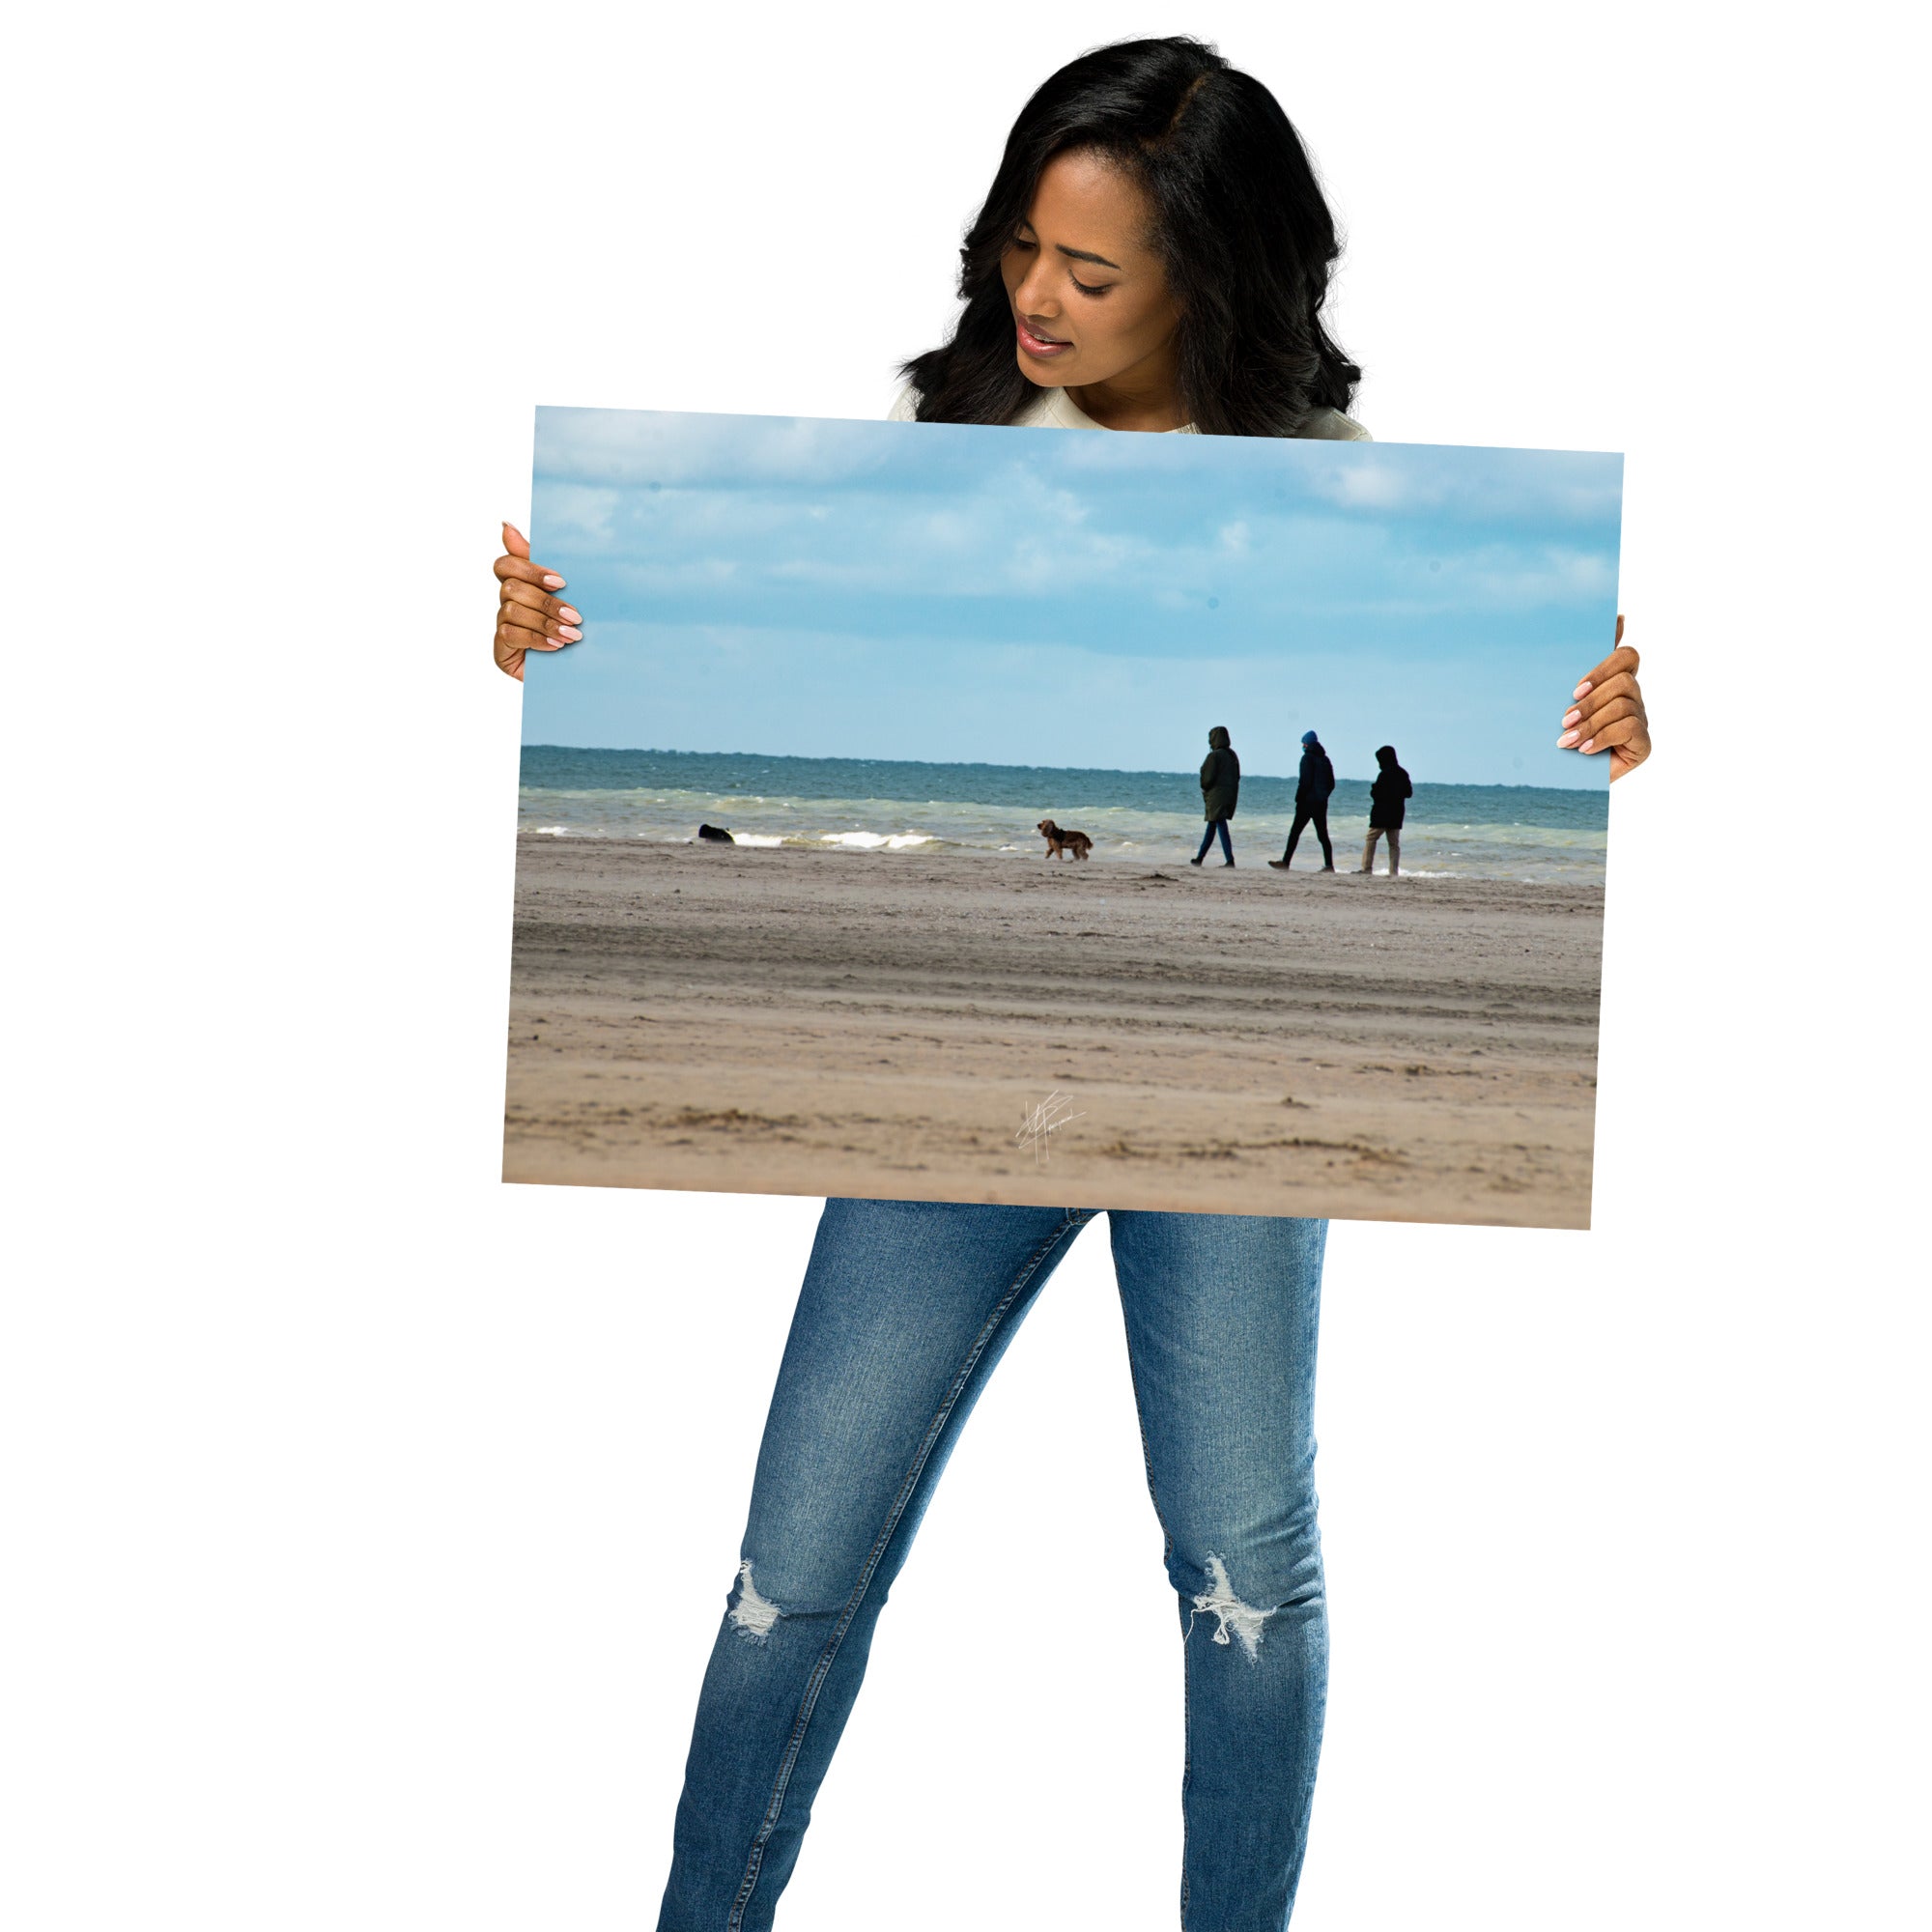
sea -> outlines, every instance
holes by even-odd
[[[1204,830],[1198,774],[538,746],[523,748],[519,823],[526,833],[545,837],[694,842],[700,822],[726,829],[741,846],[839,848],[877,855],[968,852],[1037,861],[1046,848],[1035,826],[1043,817],[1090,836],[1094,862],[1171,866],[1192,858]],[[1605,872],[1607,790],[1417,782],[1402,835],[1402,870],[1408,875],[1602,884]],[[1232,830],[1237,864],[1280,856],[1293,814],[1294,779],[1243,774]],[[1368,778],[1339,780],[1327,815],[1339,869],[1359,866],[1370,802]],[[1321,864],[1311,828],[1294,855],[1297,868]]]

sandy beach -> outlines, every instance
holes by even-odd
[[[892,852],[723,847],[521,836],[509,1033],[504,1178],[515,1181],[896,1197],[1586,1228],[1589,1219],[1603,900],[1598,885],[1270,872],[1257,853],[1236,868]],[[1065,1120],[1033,1146],[1014,1138],[1031,1109]]]

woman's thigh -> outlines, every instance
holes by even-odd
[[[762,1442],[743,1552],[760,1595],[787,1605],[817,1606],[847,1596],[857,1569],[910,1510],[914,1520],[974,1400],[1060,1256],[1090,1215],[1083,1210],[834,1199],[825,1207],[787,1343]]]

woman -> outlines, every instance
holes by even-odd
[[[1320,314],[1339,244],[1296,133],[1267,91],[1197,42],[1131,42],[1086,55],[1051,77],[1024,107],[962,252],[961,311],[950,341],[911,362],[895,417],[1042,427],[1342,438],[1367,436],[1346,412],[1360,374],[1324,332]],[[750,1932],[768,1925],[861,1678],[875,1620],[962,1425],[1027,1309],[1093,1210],[835,1200],[825,1205],[766,1425],[739,1566],[701,1692],[659,1932]],[[1323,1221],[1114,1211],[1108,1218],[1152,1492],[1182,1628],[1186,1702],[1182,1919],[1191,1932],[1281,1932],[1302,1861],[1325,1693],[1326,1626],[1313,1483],[1312,1400]],[[507,526],[496,657],[517,676],[526,651],[566,648],[582,621]],[[1579,684],[1563,740],[1632,769],[1649,751],[1633,652],[1617,650]]]

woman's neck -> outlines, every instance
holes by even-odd
[[[1086,415],[1109,430],[1163,432],[1180,429],[1188,419],[1178,387],[1178,364],[1171,342],[1107,381],[1066,389],[1067,395]]]

